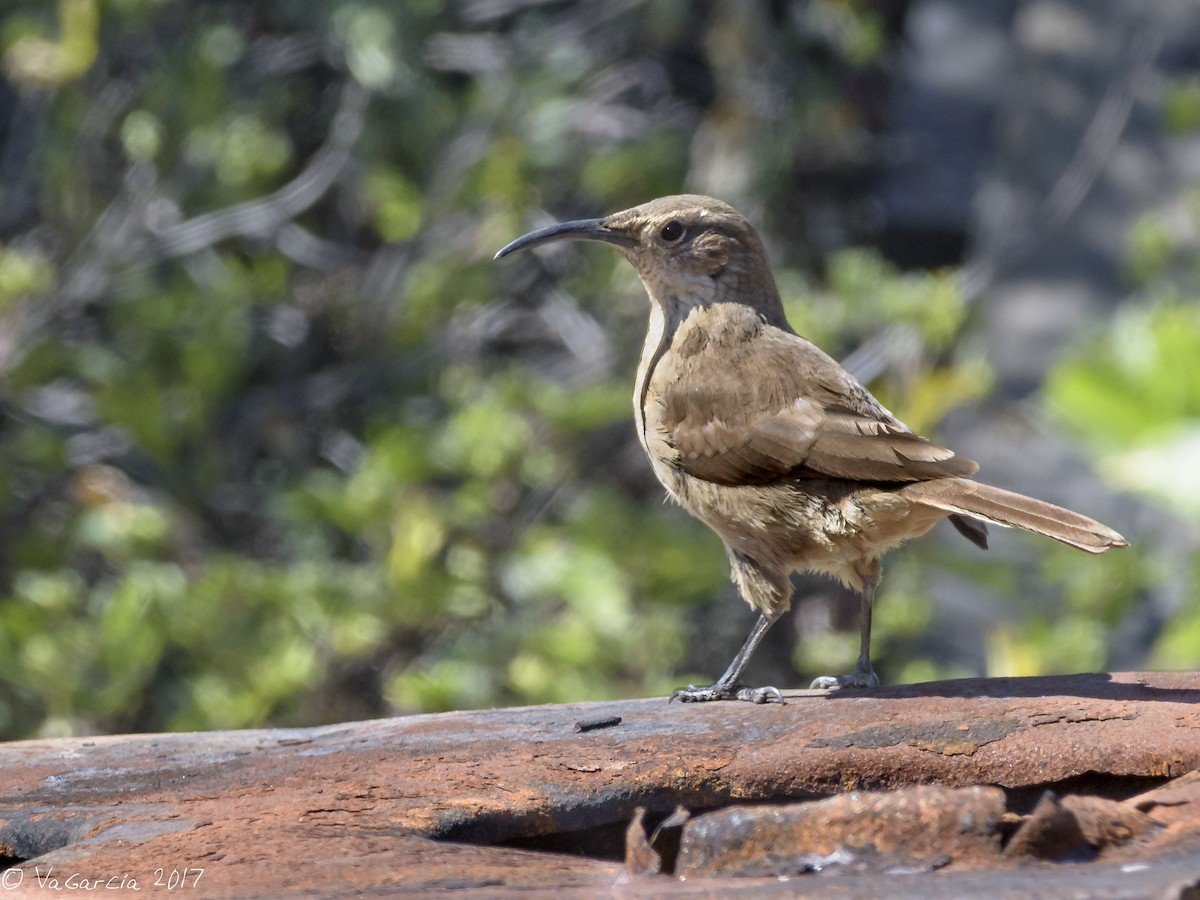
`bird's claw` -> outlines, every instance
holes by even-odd
[[[822,676],[813,680],[810,686],[810,690],[829,690],[837,688],[880,688],[880,681],[877,675],[871,670],[862,671],[856,670],[854,672],[840,676]]]
[[[743,687],[738,688],[736,699],[760,704],[773,702],[785,703],[782,693],[775,686],[766,686],[755,688]]]
[[[693,702],[707,702],[725,700],[738,700],[761,704],[772,702],[786,703],[780,691],[772,686],[753,688],[738,684],[721,685],[717,684],[707,687],[697,687],[693,685],[676,690],[668,701]]]

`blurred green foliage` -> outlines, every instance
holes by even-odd
[[[180,0],[11,0],[1,34],[0,118],[9,124],[0,234],[0,736],[311,723],[398,712],[665,692],[722,670],[751,616],[704,640],[711,602],[736,607],[720,543],[701,525],[665,505],[632,436],[629,394],[646,312],[640,285],[615,253],[570,249],[494,265],[490,254],[545,215],[596,215],[681,189],[707,156],[747,172],[742,198],[761,208],[789,315],[799,330],[841,355],[890,325],[915,338],[916,355],[874,384],[886,403],[921,431],[989,389],[986,365],[960,337],[969,313],[950,273],[899,273],[857,242],[849,224],[824,244],[825,222],[848,221],[846,186],[862,180],[879,111],[863,103],[899,41],[882,4],[818,0],[786,10],[677,2],[594,4]],[[1147,377],[1123,366],[1169,366],[1199,348],[1185,303],[1141,309],[1148,363],[1093,352],[1055,382],[1075,402],[1095,381]],[[1109,588],[1070,593],[1095,626],[1045,624],[1046,641],[1076,647],[1070,666],[1104,664],[1104,624],[1138,593],[1137,556],[1091,573]],[[929,550],[891,569],[876,631],[880,654],[911,641],[930,624],[921,567],[963,565]],[[823,630],[796,649],[801,669],[838,671],[853,659],[855,637]],[[756,66],[757,114],[779,140],[750,142],[739,91]],[[1194,413],[1194,384],[1160,407],[1163,427]],[[905,680],[948,673],[918,652],[894,675]],[[1169,254],[1147,224],[1137,258]],[[1014,655],[1044,646],[1012,639],[996,653]],[[1164,661],[1183,658],[1178,639],[1161,650]],[[1128,451],[1095,433],[1099,452]],[[793,179],[808,166],[834,178]],[[809,240],[770,241],[775,228]]]
[[[1101,471],[1115,484],[1146,499],[1186,536],[1200,519],[1200,368],[1195,364],[1200,357],[1200,190],[1183,191],[1169,210],[1144,214],[1135,222],[1128,235],[1126,265],[1135,286],[1135,297],[1107,324],[1082,338],[1078,347],[1049,374],[1045,398],[1051,414],[1089,447]],[[1139,590],[1151,585],[1165,589],[1176,605],[1170,626],[1158,638],[1150,654],[1151,665],[1168,669],[1193,669],[1200,665],[1200,585],[1196,554],[1170,547],[1157,561],[1145,548],[1094,570],[1093,577],[1067,596],[1077,607],[1106,594],[1116,598],[1091,619],[1112,625]],[[1169,92],[1166,110],[1169,125],[1176,130],[1200,128],[1200,117],[1181,122],[1177,92]]]
[[[1200,477],[1194,465],[1200,442],[1200,322],[1200,191],[1184,192],[1170,212],[1143,215],[1134,225],[1128,238],[1128,268],[1137,285],[1137,301],[1120,310],[1109,326],[1091,335],[1052,372],[1047,384],[1047,399],[1056,416],[1090,444],[1111,480],[1191,520],[1200,517]]]

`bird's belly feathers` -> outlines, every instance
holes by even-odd
[[[673,499],[712,528],[730,548],[768,568],[784,571],[812,571],[830,574],[854,589],[861,589],[863,577],[885,551],[928,531],[943,514],[913,505],[893,491],[827,479],[788,479],[764,485],[726,486],[694,478],[653,459],[655,472]]]

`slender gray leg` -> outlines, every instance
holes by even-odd
[[[879,579],[878,573],[864,578],[864,586],[860,596],[860,652],[852,673],[840,676],[820,676],[812,682],[809,689],[828,689],[836,687],[861,687],[872,688],[879,687],[880,682],[871,665],[870,658],[870,645],[874,596]]]
[[[675,691],[669,699],[684,702],[702,702],[720,700],[742,700],[761,704],[772,701],[784,703],[782,695],[776,687],[750,688],[739,684],[738,680],[758,645],[775,619],[761,614],[745,641],[725,672],[713,686],[699,688],[693,685]]]

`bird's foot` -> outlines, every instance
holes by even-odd
[[[822,676],[813,680],[810,686],[811,690],[825,690],[850,687],[859,688],[880,688],[880,681],[876,674],[871,669],[863,670],[856,669],[854,672],[840,676]]]
[[[723,685],[718,683],[708,687],[697,687],[693,685],[674,691],[668,702],[678,700],[685,703],[692,702],[707,702],[723,700],[738,700],[762,704],[772,702],[785,703],[783,696],[777,688],[771,686],[754,688],[734,683]]]

